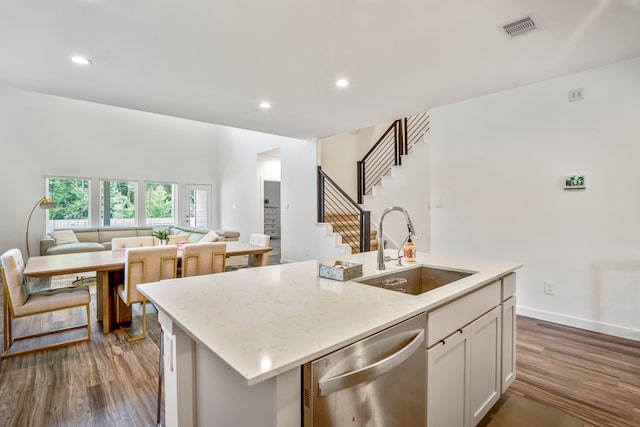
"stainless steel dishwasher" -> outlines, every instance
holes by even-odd
[[[303,366],[303,427],[342,427],[346,426],[389,427],[424,427],[426,423],[425,391],[426,384],[425,342],[426,315],[422,314],[373,335]]]

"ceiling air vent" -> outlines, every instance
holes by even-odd
[[[537,29],[537,27],[535,23],[531,17],[526,17],[502,26],[503,29],[510,38],[512,38]]]

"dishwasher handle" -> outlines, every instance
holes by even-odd
[[[395,353],[375,363],[357,370],[326,379],[322,379],[318,381],[319,395],[323,396],[346,389],[380,376],[390,371],[404,362],[418,349],[424,348],[423,342],[425,333],[423,329],[412,339],[410,343]]]

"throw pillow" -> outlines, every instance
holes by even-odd
[[[54,231],[50,233],[51,237],[55,240],[55,245],[58,245],[70,243],[78,243],[78,240],[73,230],[57,230],[59,231]]]
[[[214,230],[210,231],[199,240],[199,242],[215,242],[221,239],[221,235],[220,237]]]

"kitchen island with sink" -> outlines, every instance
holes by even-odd
[[[250,269],[227,273],[168,280],[138,286],[140,290],[157,308],[164,333],[165,417],[167,426],[217,425],[228,426],[301,426],[303,409],[302,366],[317,359],[420,315],[426,316],[427,408],[448,397],[441,389],[436,372],[446,372],[440,362],[458,360],[462,351],[462,378],[446,378],[451,398],[461,395],[461,407],[451,406],[450,410],[426,415],[434,426],[449,417],[459,416],[463,426],[471,425],[486,412],[514,378],[515,270],[521,267],[519,263],[455,257],[418,253],[416,262],[399,267],[392,262],[387,263],[386,270],[377,270],[376,253],[370,252],[345,256],[339,260],[363,264],[363,276],[355,280],[370,281],[419,267],[428,267],[464,273],[452,282],[414,295],[354,281],[341,282],[318,277],[319,263],[332,263],[337,260],[309,261]],[[477,341],[491,344],[473,346],[483,353],[476,357],[469,351],[475,333]],[[429,387],[437,387],[441,393],[429,395]],[[487,363],[493,367],[494,376],[487,376]],[[478,399],[482,409],[473,408],[473,401]],[[483,368],[475,369],[479,377],[474,380],[474,363]],[[446,357],[451,350],[456,350],[453,358]],[[433,378],[429,378],[429,368],[432,364]]]

